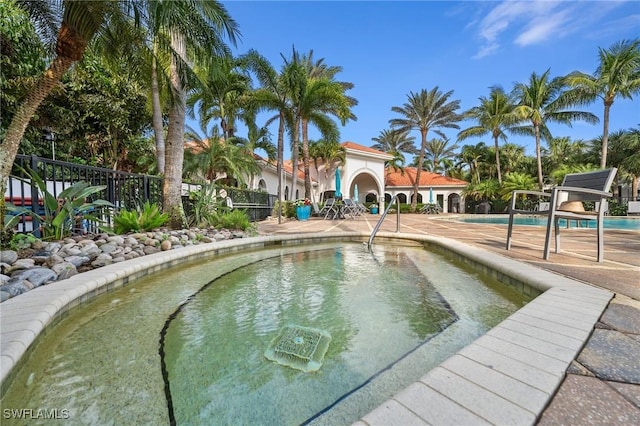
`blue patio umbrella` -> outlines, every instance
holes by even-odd
[[[338,168],[336,168],[335,173],[335,197],[337,198],[342,197],[341,188],[341,182],[340,173]]]
[[[359,185],[355,184],[354,191],[354,199],[357,203],[359,201],[359,197],[358,186]]]
[[[429,204],[433,204],[433,190],[434,189],[430,188],[429,195]]]

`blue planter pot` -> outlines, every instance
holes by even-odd
[[[297,206],[296,209],[296,215],[298,220],[302,221],[306,221],[310,218],[311,212],[311,207],[310,205],[306,205],[304,206]]]
[[[371,215],[372,214],[378,214],[378,208],[372,208],[374,207],[370,208]]]

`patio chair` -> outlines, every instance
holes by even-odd
[[[343,201],[344,205],[343,208],[343,212],[344,214],[348,214],[353,218],[361,214],[360,210],[356,204],[352,199],[344,199]]]
[[[560,232],[559,219],[583,221],[597,220],[597,261],[601,263],[604,259],[603,230],[603,220],[607,204],[605,200],[611,196],[609,191],[616,173],[616,168],[591,172],[567,174],[562,185],[553,188],[551,193],[535,191],[513,191],[511,205],[509,212],[509,219],[506,250],[511,249],[511,243],[514,215],[524,213],[531,214],[548,216],[544,247],[543,258],[548,261],[549,257],[552,225],[554,229],[556,254],[560,251]],[[516,199],[518,194],[531,195],[537,195],[541,197],[550,197],[548,210],[529,211],[516,209]],[[592,211],[584,211],[583,201],[595,201],[596,210]]]
[[[335,205],[335,199],[333,198],[328,198],[323,206],[320,210],[318,214],[319,216],[323,216],[324,219],[328,219],[326,218],[333,213],[334,217],[337,212]]]

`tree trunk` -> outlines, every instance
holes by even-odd
[[[151,89],[151,93],[153,121],[153,126],[155,139],[157,166],[159,175],[163,175],[165,171],[165,144],[163,120],[159,89],[157,69],[157,62],[155,58],[152,61]]]
[[[496,160],[497,176],[500,187],[502,185],[502,181],[501,168],[500,161],[499,148],[499,144],[498,135],[494,136],[495,150],[495,158]]]
[[[302,146],[303,154],[304,176],[305,193],[304,197],[310,199],[311,197],[310,165],[309,151],[308,130],[308,121],[303,119],[302,124]]]
[[[299,157],[298,153],[299,149],[299,138],[300,128],[298,119],[294,119],[294,127],[292,133],[292,137],[293,141],[292,146],[292,156],[291,154],[292,162],[292,180],[290,196],[290,200],[294,200],[296,198],[297,186],[298,167]]]
[[[416,174],[416,180],[414,183],[414,193],[413,197],[411,201],[411,212],[415,212],[417,209],[417,202],[420,182],[422,167],[424,160],[426,150],[427,138],[428,129],[421,129],[421,146],[418,159]]]
[[[608,142],[609,124],[610,108],[612,103],[605,100],[604,107],[603,129],[602,146],[600,168],[602,169],[606,168],[607,164],[608,146]]]
[[[177,57],[171,56],[170,77],[172,88],[173,101],[169,114],[169,120],[166,144],[165,173],[163,186],[164,212],[169,215],[168,226],[173,229],[180,229],[185,227],[186,223],[181,197],[182,181],[182,171],[184,155],[184,131],[186,96],[186,91],[183,85],[181,66]],[[171,43],[174,51],[183,56],[187,55],[182,35],[172,30],[171,37]]]
[[[538,176],[538,185],[540,190],[542,190],[544,184],[543,179],[542,168],[541,155],[540,132],[539,125],[534,124],[535,135],[536,149],[537,166]]]
[[[282,220],[283,190],[284,190],[283,186],[284,180],[283,171],[284,131],[284,119],[285,121],[284,113],[281,111],[279,114],[279,125],[278,129],[277,150],[277,167],[278,189],[278,223],[281,224]]]

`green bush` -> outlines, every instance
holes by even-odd
[[[9,246],[11,249],[16,251],[28,248],[30,247],[32,243],[39,241],[39,239],[30,233],[25,234],[19,233],[18,234],[14,234],[10,241]]]
[[[143,206],[133,210],[121,209],[114,218],[114,232],[117,234],[124,234],[129,232],[150,231],[164,225],[168,219],[168,214],[161,212],[157,205],[151,203],[147,200]]]
[[[15,216],[5,224],[6,229],[16,225],[20,215],[27,215],[38,221],[41,227],[43,240],[61,240],[71,235],[77,220],[81,218],[100,222],[101,220],[98,216],[90,214],[104,207],[113,207],[110,202],[100,199],[88,202],[87,198],[106,189],[106,186],[91,186],[86,182],[77,182],[65,189],[56,196],[48,191],[45,182],[31,169],[27,170],[20,168],[37,186],[42,195],[43,201],[44,214],[33,211],[29,208],[14,205],[7,203],[7,211],[12,212]],[[31,184],[26,179],[16,178],[26,183]]]
[[[239,210],[231,210],[217,215],[217,222],[216,227],[219,228],[233,229],[237,229],[245,231],[251,227],[251,223],[248,216],[245,211]]]

